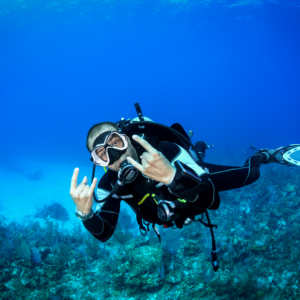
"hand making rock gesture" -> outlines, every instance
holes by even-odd
[[[93,204],[93,193],[97,183],[97,178],[94,178],[94,179],[91,186],[87,185],[87,177],[85,176],[82,181],[79,185],[77,185],[77,181],[79,172],[79,168],[75,168],[71,181],[70,195],[75,203],[78,210],[83,213],[87,214],[91,211]]]
[[[130,157],[127,158],[127,161],[131,164],[146,176],[155,181],[160,182],[165,184],[169,184],[173,177],[175,172],[175,168],[174,168],[163,154],[151,146],[147,141],[136,135],[133,135],[133,139],[141,145],[147,152],[144,152],[141,156],[141,164],[137,162]]]

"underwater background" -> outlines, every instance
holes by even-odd
[[[149,232],[147,237],[140,236],[133,211],[123,202],[117,230],[109,241],[101,244],[89,234],[75,216],[75,206],[69,194],[71,177],[75,167],[80,167],[79,180],[85,175],[91,180],[92,164],[84,143],[88,130],[95,123],[136,117],[134,103],[139,102],[145,116],[169,126],[178,121],[187,131],[194,130],[193,142],[203,140],[215,146],[206,152],[205,162],[241,166],[253,152],[248,145],[258,148],[274,148],[300,142],[299,128],[300,88],[300,1],[231,1],[163,0],[159,1],[93,0],[66,1],[34,0],[1,0],[0,5],[0,122],[1,138],[0,161],[0,299],[128,299],[137,300],[162,299],[300,299],[300,259],[300,169],[273,165],[262,165],[260,179],[248,187],[221,193],[221,207],[210,214],[213,223],[219,224],[215,231],[220,268],[216,274],[212,271],[210,257],[211,240],[208,228],[194,223],[181,230],[159,228],[162,233],[162,245],[158,244],[156,236]],[[98,167],[96,176],[100,178],[104,171]]]

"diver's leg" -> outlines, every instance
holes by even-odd
[[[236,167],[217,165],[206,163],[204,161],[204,165],[209,171],[211,176],[219,191],[224,191],[242,187],[248,185],[252,183],[258,179],[260,175],[259,167],[263,161],[263,157],[259,152],[253,156],[249,157],[243,167]]]
[[[262,149],[260,150],[256,149],[252,146],[249,147],[259,152],[256,154],[260,154],[264,157],[263,164],[276,163],[283,165],[295,167],[300,167],[300,144],[292,144],[286,147],[280,147],[276,149]]]
[[[208,145],[206,142],[202,141],[197,141],[195,144],[195,149],[198,153],[201,159],[201,161],[203,161],[205,156],[205,151],[210,148],[214,146],[212,145]],[[197,163],[201,165],[201,162],[200,164],[199,159],[194,150],[190,150],[190,153],[192,157]]]

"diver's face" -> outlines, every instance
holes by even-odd
[[[120,170],[120,166],[123,161],[127,160],[127,157],[130,157],[137,161],[138,159],[137,153],[135,149],[131,143],[130,139],[126,136],[126,138],[128,142],[128,147],[125,153],[116,161],[112,164],[107,166],[110,170],[118,172]]]
[[[131,157],[135,160],[137,161],[138,160],[138,156],[135,149],[132,144],[129,138],[129,137],[126,136],[126,138],[128,142],[128,148],[127,148],[125,153],[116,161],[112,164],[107,166],[110,170],[118,172],[120,169],[120,165],[123,161],[127,160],[127,157]],[[103,129],[103,130],[99,132],[99,135],[104,132],[107,131],[115,131],[115,128],[108,126],[104,128]],[[102,159],[106,160],[104,156]],[[101,153],[97,153],[98,155],[100,154],[101,156]]]

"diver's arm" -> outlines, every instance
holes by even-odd
[[[191,203],[195,203],[199,208],[208,209],[217,209],[220,203],[220,199],[218,191],[210,175],[207,174],[202,175],[198,184],[197,184],[188,178],[184,178],[176,179],[176,174],[174,179],[168,187],[170,192],[178,197],[178,198],[183,199]]]
[[[106,202],[102,205],[101,209],[93,215],[90,219],[83,221],[85,228],[97,239],[102,242],[106,242],[112,235],[116,227],[120,210],[120,205],[121,199],[117,198],[109,197]]]
[[[107,241],[110,238],[114,231],[118,220],[118,216],[120,211],[120,203],[121,199],[116,195],[114,194],[110,196],[109,195],[112,189],[110,175],[109,177],[109,171],[103,175],[99,182],[98,187],[96,191],[97,199],[99,200],[108,199],[102,204],[98,204],[96,208],[93,216],[89,219],[82,222],[85,227],[94,237],[103,242]]]
[[[114,199],[114,195],[113,195],[107,199],[107,200],[101,208],[97,213],[93,213],[92,209],[93,203],[93,193],[96,186],[97,180],[95,177],[90,188],[87,184],[87,179],[86,175],[79,185],[77,184],[79,169],[75,168],[71,181],[70,195],[75,203],[78,211],[76,214],[82,221],[87,230],[99,240],[104,242],[110,238],[114,231],[118,220],[118,216],[120,211],[120,203],[121,199],[118,197]],[[108,176],[104,175],[101,179],[99,183],[99,188],[97,192],[98,193],[102,191],[102,195],[103,194],[107,193],[107,189],[111,188],[108,180]],[[84,217],[82,219],[81,217],[83,213]],[[102,187],[106,188],[106,190],[101,188]]]
[[[126,160],[146,176],[151,179],[166,185],[166,186],[170,185],[169,191],[179,198],[184,199],[190,202],[194,202],[201,199],[205,192],[210,195],[208,200],[207,194],[203,203],[198,204],[202,208],[218,209],[219,203],[215,201],[216,189],[212,181],[209,177],[208,170],[205,170],[194,161],[188,152],[181,147],[175,144],[167,142],[159,142],[156,149],[152,147],[148,142],[137,136],[131,137],[142,146],[146,150],[141,157],[141,165],[129,156]],[[195,187],[195,181],[191,187],[191,180],[186,182],[182,179],[176,179],[179,183],[173,187],[172,183],[173,181],[175,170],[174,164],[176,160],[181,161],[193,170],[196,176],[201,182],[199,186]],[[208,182],[202,182],[201,177],[205,175],[205,173],[207,178],[202,178]],[[180,189],[184,189],[183,193],[178,191],[178,186],[179,185]],[[172,150],[175,150],[171,157]]]
[[[175,167],[175,162],[179,161],[191,168],[194,174],[199,180],[199,185],[193,180],[187,177],[183,177],[177,176],[177,170],[170,183],[166,185],[171,193],[177,196],[190,202],[196,203],[200,208],[218,209],[220,202],[220,198],[216,187],[210,175],[208,170],[201,167],[195,162],[187,151],[181,147],[175,144],[167,142],[159,142],[157,149],[162,152],[170,162],[173,167]],[[188,195],[187,191],[192,195]]]

